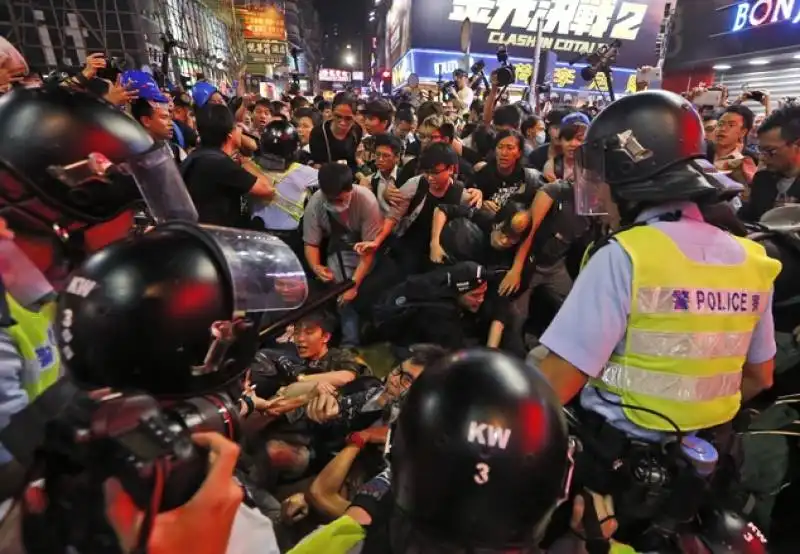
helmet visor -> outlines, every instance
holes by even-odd
[[[48,279],[44,275],[16,244],[13,240],[2,239],[0,243],[0,277],[6,290],[20,305],[30,307],[54,294],[54,290]]]
[[[165,143],[155,144],[152,149],[141,155],[127,160],[123,166],[134,178],[138,188],[149,209],[151,215],[157,224],[173,220],[192,222],[198,222],[198,214],[186,187],[176,162],[173,157],[169,146]]]
[[[574,182],[573,187],[576,213],[585,216],[600,216],[609,214],[607,208],[610,197],[609,188],[605,179],[604,156],[602,151],[584,144],[575,151],[574,172]]]
[[[234,298],[234,311],[239,312],[264,312],[290,310],[299,307],[305,302],[308,292],[307,280],[300,261],[288,245],[274,236],[261,232],[239,229],[202,225],[202,229],[212,238],[223,254],[232,279]]]

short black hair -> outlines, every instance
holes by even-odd
[[[323,310],[318,310],[300,318],[295,324],[295,326],[307,325],[320,327],[326,333],[333,334],[336,329],[337,325],[336,319],[328,312]]]
[[[357,111],[358,104],[358,100],[354,94],[347,92],[341,92],[336,94],[333,100],[331,108],[334,108],[340,105],[349,105],[354,113]]]
[[[305,107],[309,106],[309,102],[306,97],[300,96],[296,96],[290,100],[290,108],[292,112]]]
[[[458,166],[459,163],[457,154],[451,145],[440,142],[432,144],[425,149],[420,156],[419,169],[423,171],[434,169],[437,165]]]
[[[581,132],[585,133],[586,129],[587,129],[586,125],[578,123],[568,123],[568,124],[561,126],[559,130],[559,138],[562,140],[573,140]]]
[[[704,122],[705,123],[711,121],[717,121],[718,117],[713,113],[707,113],[702,116],[703,123]]]
[[[545,123],[548,128],[554,126],[558,126],[561,124],[561,120],[568,115],[576,111],[574,107],[568,106],[556,106],[546,115],[545,119]]]
[[[754,115],[751,109],[746,106],[739,104],[734,104],[724,109],[723,114],[730,113],[741,116],[743,120],[743,126],[748,132],[752,129],[754,122]]]
[[[529,115],[523,119],[521,126],[521,130],[522,134],[527,136],[527,132],[534,127],[543,120],[537,115]]]
[[[144,117],[152,117],[154,111],[153,107],[150,102],[146,99],[142,98],[138,98],[131,103],[131,114],[135,120],[141,123],[141,119]]]
[[[395,155],[399,155],[403,149],[402,141],[397,137],[393,135],[385,133],[374,135],[374,147],[377,151],[378,147],[389,147]]]
[[[455,127],[451,122],[445,121],[438,129],[440,134],[442,138],[446,138],[450,142],[454,141],[455,135]]]
[[[408,359],[411,364],[427,367],[437,362],[448,354],[448,350],[437,344],[423,343],[417,343],[408,347]]]
[[[277,116],[281,114],[283,109],[287,106],[283,102],[276,100],[270,102],[270,108],[269,106],[270,111],[273,116]]]
[[[423,122],[429,117],[433,115],[443,115],[444,111],[443,105],[437,102],[430,101],[426,101],[420,105],[417,111],[417,116],[419,121]]]
[[[316,126],[320,125],[322,122],[322,116],[320,112],[314,108],[310,107],[301,107],[293,112],[293,121],[296,122],[303,118],[307,118],[311,119],[313,125]]]
[[[474,132],[472,133],[473,141],[475,148],[481,158],[485,158],[494,147],[495,143],[495,131],[490,127],[482,124],[477,126]]]
[[[354,177],[350,168],[346,165],[338,163],[326,163],[321,166],[318,173],[318,179],[319,187],[323,194],[328,198],[336,198],[341,192],[352,190]]]
[[[371,117],[375,117],[380,121],[387,123],[391,123],[394,110],[391,104],[381,99],[368,102],[365,107],[364,112],[365,116]]]
[[[520,111],[513,105],[508,105],[497,108],[494,113],[492,120],[495,126],[509,126],[518,129],[520,125],[521,119]]]
[[[523,135],[518,131],[514,130],[505,130],[498,132],[495,138],[495,147],[502,140],[506,138],[512,137],[517,141],[520,152],[524,152],[525,139]]]
[[[781,136],[787,143],[794,143],[800,141],[800,106],[787,106],[772,112],[761,124],[758,129],[758,134],[762,134],[775,128],[779,128]]]
[[[253,107],[253,111],[258,105],[267,109],[267,111],[271,112],[271,100],[264,98],[260,98],[254,103]]]
[[[204,147],[219,148],[223,145],[235,127],[235,121],[234,116],[230,111],[226,105],[208,104],[197,112],[197,130],[201,143]]]
[[[395,116],[396,121],[400,122],[404,122],[413,123],[415,116],[413,110],[405,108],[400,108],[397,112]]]

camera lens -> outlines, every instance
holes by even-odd
[[[213,394],[207,396],[191,398],[171,406],[165,412],[166,416],[179,424],[190,433],[201,432],[217,432],[233,441],[239,441],[239,410],[236,403],[226,394]]]
[[[497,69],[497,81],[500,86],[508,86],[513,82],[515,77],[514,72],[511,68],[507,67],[501,67]]]

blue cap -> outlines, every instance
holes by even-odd
[[[218,89],[206,81],[202,81],[195,84],[192,89],[192,95],[195,105],[199,108],[203,107],[214,93],[218,92]]]
[[[158,103],[168,103],[169,99],[162,93],[152,75],[140,70],[128,70],[123,73],[121,79],[121,83],[132,88],[138,92],[139,98]]]
[[[588,116],[581,112],[573,112],[563,117],[560,124],[562,126],[573,124],[589,126],[590,124],[590,120]]]

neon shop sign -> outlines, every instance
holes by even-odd
[[[746,29],[759,27],[768,24],[789,21],[794,24],[800,22],[800,0],[755,0],[757,1],[740,3],[735,6],[735,18],[731,31],[735,32]]]

